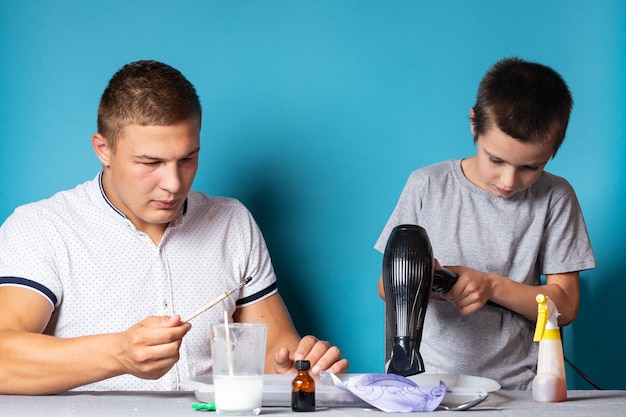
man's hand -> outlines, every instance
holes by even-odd
[[[182,324],[179,315],[174,316],[149,317],[131,327],[120,335],[119,348],[115,356],[127,373],[146,379],[157,379],[166,374],[179,359],[179,350],[183,337],[192,327],[189,323]]]
[[[308,360],[312,363],[310,373],[314,374],[318,374],[323,371],[330,371],[336,374],[345,373],[349,365],[347,359],[341,359],[341,352],[339,348],[326,341],[321,341],[310,335],[302,338],[291,359],[289,350],[285,347],[278,350],[275,356],[275,373],[295,373],[294,364],[296,360]]]

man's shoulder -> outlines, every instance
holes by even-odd
[[[60,191],[47,198],[18,206],[2,225],[3,232],[15,236],[21,236],[25,239],[34,239],[41,240],[43,236],[56,235],[69,235],[78,230],[83,231],[94,227],[101,212],[94,202],[93,193],[99,193],[98,185],[88,182],[79,185],[72,189]],[[90,187],[96,188],[90,191]]]
[[[213,217],[218,216],[222,216],[231,217],[238,214],[248,215],[248,209],[238,199],[231,197],[209,195],[205,193],[193,190],[188,195],[188,214],[193,215],[205,216],[208,215]]]
[[[56,192],[52,196],[36,201],[24,204],[16,208],[14,214],[22,214],[35,215],[36,213],[53,215],[54,214],[61,214],[78,210],[83,210],[85,204],[91,204],[94,192],[97,192],[97,180],[93,179],[78,185],[73,188]]]
[[[192,204],[196,207],[209,206],[228,209],[235,209],[244,206],[238,199],[231,197],[210,195],[196,190],[191,190],[188,195],[188,199],[190,204]]]

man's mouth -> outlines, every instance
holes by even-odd
[[[154,204],[158,207],[156,208],[165,209],[171,209],[175,207],[176,205],[178,200],[154,200]]]

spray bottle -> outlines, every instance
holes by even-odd
[[[558,402],[565,401],[567,397],[566,378],[565,374],[563,350],[558,323],[558,318],[560,314],[557,309],[555,303],[543,294],[539,294],[536,298],[538,305],[538,317],[534,337],[534,341],[539,341],[539,346],[537,370],[537,374],[533,381],[532,388],[532,397],[535,402]]]

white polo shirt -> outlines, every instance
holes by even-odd
[[[209,324],[223,321],[224,308],[231,314],[238,307],[256,302],[277,292],[275,275],[263,236],[248,210],[237,200],[191,192],[181,213],[171,222],[158,246],[144,233],[137,230],[131,222],[108,201],[101,187],[101,172],[96,178],[71,190],[60,192],[48,199],[18,207],[0,228],[0,285],[14,285],[29,288],[44,295],[56,309],[45,333],[64,338],[123,331],[147,317],[180,314],[183,318],[235,286],[245,277],[252,277],[251,282],[216,306],[192,321],[193,327],[183,340],[180,350],[180,361],[164,376],[157,380],[147,380],[125,375],[84,386],[80,390],[176,390],[183,379],[209,373],[211,366]]]

